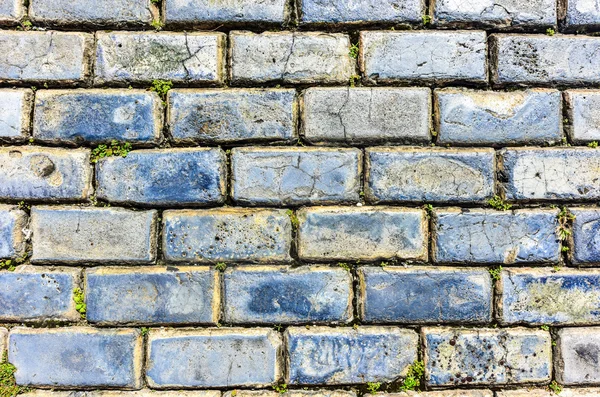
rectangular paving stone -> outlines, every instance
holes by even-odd
[[[552,374],[552,354],[551,337],[548,331],[524,328],[498,329],[470,329],[435,327],[421,328],[424,341],[425,380],[428,386],[435,387],[446,386],[507,385],[512,384],[545,383],[549,382]]]
[[[296,245],[299,257],[306,261],[341,260],[362,260],[373,261],[383,259],[427,260],[428,252],[428,222],[425,212],[420,209],[411,209],[380,206],[382,207],[318,207],[304,208],[298,211],[297,216],[299,222]]]
[[[564,2],[564,9],[560,16],[563,23],[567,31],[585,30],[589,29],[594,30],[600,27],[600,6],[593,0],[570,0]]]
[[[281,375],[282,367],[281,356],[282,342],[280,334],[269,328],[223,328],[221,329],[159,330],[150,332],[148,342],[146,379],[150,388],[219,387],[265,387],[276,383]]]
[[[585,144],[592,141],[600,141],[600,118],[598,114],[600,111],[600,90],[578,89],[580,90],[570,90],[564,91],[565,104],[569,123],[566,127],[570,140],[576,144]]]
[[[25,14],[26,9],[23,2],[20,0],[5,0],[0,3],[0,25],[5,26],[9,26],[16,25],[22,18]]]
[[[292,228],[291,221],[285,210],[231,208],[226,207],[217,209],[201,210],[168,210],[163,213],[162,244],[164,257],[168,262],[204,263],[227,262],[243,262],[274,263],[291,261]]]
[[[54,144],[106,143],[115,140],[140,144],[152,144],[160,140],[163,120],[163,111],[162,102],[156,93],[144,90],[90,89],[85,90],[40,90],[36,92],[34,120],[33,127],[33,137],[37,140]]]
[[[224,143],[290,141],[298,137],[295,128],[297,121],[296,91],[292,89],[231,89],[197,90],[175,89],[169,91],[168,127],[171,135],[176,143]]]
[[[228,268],[224,275],[224,322],[236,324],[290,324],[313,323],[347,323],[352,321],[353,313],[352,275],[344,269],[321,266],[305,266],[297,268],[274,266]]]
[[[592,208],[573,208],[568,210],[575,218],[572,222],[571,250],[569,252],[570,259],[573,264],[580,266],[592,266],[600,263],[600,233],[598,233],[600,226],[600,210]]]
[[[494,393],[489,390],[447,390],[443,391],[432,391],[426,392],[414,391],[410,391],[395,393],[378,393],[379,396],[384,397],[493,397]]]
[[[487,82],[486,35],[484,31],[424,31],[364,31],[360,33],[360,54],[359,59],[360,69],[370,81],[381,83],[391,83],[399,81],[422,82],[446,82],[452,81],[482,83]]]
[[[337,33],[303,32],[267,32],[260,34],[249,32],[234,31],[230,33],[230,76],[233,84],[251,84],[273,82],[312,84],[321,83],[347,83],[354,72],[354,60],[349,56],[350,40],[348,35]]]
[[[321,144],[329,144],[346,143],[350,144],[389,143],[429,143],[431,139],[430,129],[431,123],[431,91],[427,88],[406,88],[386,87],[370,88],[330,87],[313,87],[306,90],[302,96],[303,110],[303,137],[312,143]]]
[[[436,107],[435,120],[438,137],[436,143],[440,145],[448,144],[469,146],[474,145],[514,145],[553,144],[561,141],[564,135],[562,129],[563,120],[562,111],[561,94],[558,90],[544,89],[531,89],[523,91],[502,92],[498,91],[477,91],[453,88],[434,90]]]
[[[7,345],[8,331],[6,328],[0,327],[0,354],[3,356],[6,351]]]
[[[33,92],[29,89],[0,89],[0,139],[11,141],[21,141],[28,137],[30,130],[30,121],[31,111],[33,107]]]
[[[377,147],[366,149],[365,196],[369,203],[417,202],[438,202],[453,203],[482,202],[494,196],[495,170],[495,154],[493,149],[487,148],[454,149],[406,147]]]
[[[97,162],[96,169],[97,197],[113,203],[151,205],[155,206],[212,205],[222,204],[225,200],[227,171],[225,152],[218,148],[179,148],[175,149],[161,149],[132,151],[125,157],[115,156],[102,158]]]
[[[9,349],[8,360],[18,369],[15,373],[17,385],[68,388],[99,388],[104,387],[138,389],[142,387],[142,338],[138,329],[97,329],[89,327],[41,328],[30,328],[16,327],[11,330],[9,337]]]
[[[223,397],[277,397],[281,394],[283,394],[287,397],[357,397],[356,392],[344,390],[330,390],[326,389],[314,390],[296,390],[292,389],[287,391],[284,393],[279,393],[275,391],[267,390],[236,390],[224,392]]]
[[[221,397],[221,392],[218,390],[156,390],[145,389],[128,391],[118,390],[101,390],[79,391],[61,391],[36,389],[25,393],[25,397],[106,397],[193,397]]]
[[[555,397],[557,394],[547,389],[529,389],[497,391],[497,397]],[[600,388],[563,388],[559,395],[562,397],[597,397],[600,393]]]
[[[28,221],[27,213],[16,206],[6,205],[0,205],[0,258],[9,258],[22,256],[26,251],[26,232]]]
[[[226,38],[225,34],[216,32],[209,33],[203,32],[190,33],[168,32],[155,33],[145,32],[98,32],[97,37],[97,43],[95,73],[95,84],[99,85],[106,84],[150,83],[156,79],[169,80],[175,83],[206,84],[222,84],[224,77]]]
[[[91,184],[92,172],[90,164],[90,151],[83,149],[67,149],[29,146],[0,147],[0,199],[7,200],[43,200],[50,202],[85,200],[91,194],[92,188]]]
[[[492,282],[487,269],[464,269],[425,267],[411,267],[407,268],[391,266],[385,267],[359,267],[358,272],[359,286],[358,311],[362,321],[369,323],[422,323],[420,324],[457,322],[464,323],[489,323],[492,319]]]
[[[34,206],[31,211],[31,224],[33,252],[31,261],[35,263],[68,263],[86,265],[93,263],[138,264],[150,264],[156,259],[156,222],[157,214],[156,210],[144,211],[133,211],[121,208],[75,207],[60,207]]]
[[[92,34],[75,32],[39,31],[14,31],[2,30],[0,34],[0,82],[10,84],[17,83],[40,83],[69,85],[86,81],[91,74],[90,61],[94,40]]]
[[[185,267],[117,268],[103,267],[86,270],[86,287],[87,321],[101,325],[115,325],[132,324],[145,325],[172,324],[215,324],[219,321],[220,291],[219,275],[216,270],[206,267]]]
[[[18,266],[14,272],[0,272],[0,321],[7,322],[22,322],[63,321],[74,322],[80,320],[80,313],[76,310],[73,295],[73,290],[79,287],[80,277],[80,270],[69,268],[51,268],[25,265],[27,266]]]
[[[316,148],[306,147],[249,147],[232,149],[231,158],[232,176],[231,187],[233,200],[240,204],[259,205],[283,205],[328,204],[359,201],[360,179],[362,164],[362,154],[359,149]]]
[[[600,271],[594,270],[581,271],[568,269],[562,269],[558,272],[554,272],[550,269],[507,269],[503,271],[497,289],[500,295],[498,313],[500,320],[505,324],[533,324],[537,325],[554,324],[572,324],[583,325],[600,323]]]
[[[590,327],[588,328],[562,328],[558,330],[557,335],[556,358],[556,369],[555,374],[557,382],[563,385],[600,385],[600,368],[598,365],[598,354],[600,351],[600,327]]]
[[[425,6],[424,0],[407,0],[403,1],[395,0],[334,0],[330,1],[314,0],[301,0],[299,8],[301,10],[300,15],[300,23],[311,24],[333,24],[344,23],[361,24],[384,23],[399,23],[403,22],[414,23],[420,23],[422,20],[420,16],[424,14]]]
[[[286,0],[268,0],[259,2],[252,0],[213,1],[209,0],[174,0],[165,2],[164,9],[164,19],[167,26],[189,26],[206,27],[224,24],[228,25],[249,23],[270,24],[282,24],[288,20],[291,10]]]
[[[366,327],[362,326],[355,329],[350,328],[306,327],[289,327],[284,334],[288,351],[288,372],[285,382],[291,385],[328,385],[361,384],[367,382],[389,382],[406,375],[409,366],[417,359],[418,337],[415,331],[393,327]]]

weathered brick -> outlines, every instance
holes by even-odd
[[[282,344],[281,335],[272,329],[258,328],[251,329],[241,328],[218,329],[170,330],[151,331],[148,339],[147,367],[146,376],[150,388],[215,387],[263,387],[273,384],[280,378],[282,369],[281,354]]]
[[[188,210],[174,211],[170,210],[163,213],[163,251],[166,260],[176,262],[197,262],[206,263],[239,261],[264,263],[269,262],[291,262],[290,252],[292,239],[292,227],[290,219],[284,210],[251,209],[235,208],[220,208],[207,210]]]
[[[494,393],[489,390],[448,390],[444,391],[431,391],[427,392],[415,391],[410,391],[395,393],[378,393],[377,396],[384,397],[493,397]]]
[[[7,345],[8,330],[6,328],[0,327],[0,356],[1,354],[3,358],[6,351]]]
[[[517,35],[495,34],[490,36],[491,56],[491,71],[493,83],[502,84],[538,84],[542,85],[559,84],[580,85],[600,83],[600,76],[597,72],[600,67],[600,59],[594,55],[600,50],[600,38],[587,36],[575,36],[557,35],[553,37],[541,35]]]
[[[513,201],[544,200],[598,200],[600,196],[600,152],[590,148],[570,148],[556,147],[554,148],[521,148],[507,149],[500,152],[501,156],[499,167],[502,173],[506,176],[507,180],[503,185],[505,194],[507,199]]]
[[[575,208],[570,210],[570,213],[575,216],[572,229],[572,248],[570,251],[570,258],[572,263],[579,266],[594,265],[600,263],[600,211],[593,208]]]
[[[354,61],[349,54],[350,40],[347,35],[336,33],[302,32],[267,32],[260,34],[248,32],[231,32],[230,36],[231,70],[231,79],[234,84],[253,83],[263,83],[277,81],[288,83],[347,83],[354,70]]]
[[[417,359],[418,336],[415,331],[393,327],[330,328],[326,327],[289,327],[284,334],[287,341],[288,355],[288,372],[286,382],[293,385],[326,385],[392,381],[407,374],[408,366]]]
[[[459,263],[478,264],[487,263],[510,264],[537,263],[558,263],[560,259],[560,244],[556,231],[558,224],[557,218],[558,210],[532,209],[526,209],[507,212],[483,209],[462,210],[458,208],[448,208],[444,209],[436,209],[434,214],[433,249],[434,261],[440,263]]]
[[[43,328],[28,328],[18,327],[12,329],[9,335],[9,361],[18,368],[15,374],[16,380],[19,385],[72,388],[92,388],[107,387],[137,389],[142,387],[142,338],[138,330],[126,329],[96,329],[87,327]]]
[[[314,0],[301,0],[299,9],[301,10],[300,17],[300,23],[318,24],[357,23],[355,24],[372,23],[396,23],[403,22],[414,23],[421,22],[421,16],[424,12],[426,3],[422,0],[407,0],[403,1],[393,0],[334,0],[330,1]]]
[[[170,133],[176,143],[227,143],[289,141],[297,137],[295,130],[297,115],[295,95],[295,89],[238,89],[216,90],[192,90],[176,89],[169,91],[169,105],[168,122]]]
[[[550,335],[547,331],[523,328],[499,329],[466,329],[456,328],[428,327],[422,329],[424,341],[425,380],[429,386],[476,385],[495,385],[549,382],[552,372],[552,348]]]
[[[291,11],[286,0],[270,0],[258,2],[253,0],[236,0],[224,2],[217,2],[209,0],[180,0],[176,1],[167,1],[164,7],[165,22],[169,26],[178,25],[187,26],[208,27],[213,25],[254,23],[271,24],[282,24],[288,20]]]
[[[216,324],[219,319],[220,286],[218,271],[205,267],[174,267],[130,268],[110,268],[103,267],[86,270],[86,288],[87,320],[102,325],[141,324]]]
[[[24,393],[24,397],[221,397],[221,392],[217,390],[157,390],[145,389],[129,391],[117,390],[64,391],[35,389]]]
[[[170,80],[177,83],[208,84],[222,84],[224,76],[226,37],[224,33],[208,33],[204,32],[192,33],[165,32],[157,33],[131,32],[102,32],[97,34],[97,46],[95,72],[95,84],[126,84],[130,82],[149,83],[156,79]]]
[[[563,328],[559,330],[557,334],[556,361],[556,368],[555,375],[558,382],[565,385],[596,385],[600,384],[600,368],[598,365],[598,355],[600,351],[600,327],[592,327],[588,328]]]
[[[232,150],[232,196],[235,202],[252,205],[280,205],[323,204],[359,201],[360,179],[362,164],[362,155],[359,149],[344,149],[284,147],[249,148],[236,148]]]
[[[119,208],[69,207],[52,207],[38,206],[31,209],[31,222],[33,253],[31,261],[37,263],[75,263],[85,265],[98,262],[114,263],[147,264],[152,263],[156,256],[156,211],[135,211]]]
[[[36,94],[33,133],[34,139],[55,144],[66,144],[97,143],[108,142],[112,140],[125,141],[140,144],[152,144],[160,139],[163,120],[162,102],[156,93],[147,91],[137,90],[91,89],[87,90],[39,90]]]
[[[492,197],[494,193],[495,171],[495,152],[490,148],[457,149],[402,147],[395,148],[383,147],[366,149],[365,196],[370,203],[393,202],[442,202],[449,203],[482,202]]]
[[[577,144],[582,144],[594,141],[600,141],[600,118],[598,115],[600,112],[600,90],[593,90],[581,89],[579,90],[569,90],[564,92],[565,98],[565,103],[568,116],[569,124],[566,129],[569,135],[571,141]]]
[[[24,7],[24,3],[20,0],[5,0],[0,3],[0,25],[4,26],[9,25],[15,25],[22,19],[25,14],[26,8]]]
[[[583,29],[590,29],[594,30],[600,27],[600,8],[594,0],[569,0],[563,2],[565,8],[561,15],[560,15],[567,31],[571,31]]]
[[[429,88],[407,88],[385,87],[377,88],[319,87],[306,90],[303,96],[303,135],[310,142],[319,144],[338,143],[356,144],[381,142],[398,143],[429,143],[431,139],[430,129],[431,119],[431,97]]]
[[[297,215],[299,223],[297,238],[297,248],[299,257],[307,261],[338,260],[365,260],[394,259],[427,260],[428,242],[427,228],[428,222],[425,212],[420,209],[407,209],[391,207],[313,207],[299,210]]]
[[[555,397],[557,394],[547,388],[543,389],[528,389],[497,391],[497,397]],[[597,397],[600,393],[600,388],[563,388],[558,394],[562,397]]]
[[[224,320],[229,323],[270,324],[329,323],[349,323],[352,319],[352,277],[349,272],[341,268],[313,266],[296,268],[275,266],[267,267],[241,267],[226,270],[224,277]]]
[[[93,35],[88,33],[51,31],[47,32],[37,31],[11,31],[3,30],[0,34],[0,82],[7,83],[37,83],[72,84],[85,81],[90,76],[90,58],[93,46]]]
[[[15,206],[5,205],[0,205],[0,258],[20,257],[25,253],[26,247],[26,240],[25,229],[27,228],[28,218],[27,214],[22,210]]]
[[[362,320],[368,323],[445,323],[450,322],[473,323],[483,323],[490,322],[492,318],[492,282],[487,269],[456,269],[428,267],[360,267],[358,271],[360,296],[358,300],[359,314]]]
[[[173,205],[177,206],[188,205],[212,205],[224,203],[226,191],[226,155],[220,148],[180,148],[178,149],[169,149],[143,150],[130,152],[126,157],[107,157],[99,160],[96,167],[97,197],[115,203],[156,205],[160,206]]]
[[[77,149],[69,150],[57,148],[26,146],[0,147],[0,199],[21,200],[73,201],[87,199],[92,189],[91,182],[92,172],[89,164],[90,156],[90,150]]]
[[[385,83],[399,81],[415,81],[432,82],[459,81],[485,83],[487,79],[486,40],[486,32],[476,31],[434,32],[428,31],[365,31],[360,33],[360,42],[361,50],[359,60],[361,70],[370,81]]]
[[[282,393],[276,391],[266,390],[237,390],[225,392],[222,397],[277,397],[283,395],[280,397],[356,397],[356,393],[354,391],[340,390],[330,390],[326,389],[318,390],[293,390],[288,390]]]
[[[12,141],[20,141],[24,139],[29,135],[30,129],[30,117],[33,106],[33,92],[28,89],[0,89],[0,139],[4,139]]]
[[[438,133],[437,143],[443,145],[448,144],[457,145],[487,145],[552,144],[558,142],[563,138],[561,93],[557,90],[543,89],[532,89],[524,91],[501,92],[489,91],[478,91],[450,88],[435,91],[436,115],[436,129]]]

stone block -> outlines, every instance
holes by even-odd
[[[22,141],[29,136],[30,130],[30,121],[31,111],[33,107],[33,92],[28,89],[0,89],[0,139],[11,141]]]
[[[5,205],[0,205],[0,258],[10,258],[22,256],[26,251],[26,232],[28,221],[27,213],[15,206]]]

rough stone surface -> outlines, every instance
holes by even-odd
[[[412,23],[421,22],[421,17],[424,13],[425,7],[424,1],[420,0],[333,0],[329,1],[317,0],[300,0],[300,10],[301,8],[300,22],[307,24],[326,24],[349,23],[357,24],[374,23],[392,23],[405,22]]]
[[[572,142],[576,144],[582,144],[594,141],[600,141],[600,90],[589,90],[581,89],[579,90],[569,90],[564,92],[567,111],[569,123],[567,131]]]
[[[566,1],[566,8],[563,17],[566,29],[570,31],[589,28],[596,30],[600,25],[600,6],[595,0],[570,0]]]
[[[60,391],[35,389],[25,393],[25,397],[221,397],[221,392],[217,390],[175,390],[171,391],[167,390],[157,390],[145,389],[128,391],[114,390],[73,391]]]
[[[180,25],[212,26],[213,25],[250,23],[273,24],[281,24],[288,20],[290,12],[288,4],[285,0],[267,0],[263,1],[245,0],[216,1],[210,0],[172,0],[166,2],[164,9],[165,21],[167,26]]]
[[[600,368],[598,365],[598,355],[600,351],[600,327],[591,327],[589,328],[563,328],[558,331],[557,336],[557,345],[556,350],[557,358],[556,379],[560,384],[569,385],[596,385],[600,384]]]
[[[8,334],[8,330],[6,328],[0,327],[0,354],[4,355],[4,354],[6,351],[6,346]]]
[[[20,0],[3,0],[0,4],[0,25],[6,26],[15,25],[21,20],[25,13],[26,9],[22,1]]]
[[[33,104],[33,94],[31,90],[25,89],[0,89],[0,139],[11,141],[22,141],[28,136],[30,129],[30,117]]]
[[[574,217],[572,231],[572,249],[570,252],[570,258],[573,264],[581,266],[594,265],[600,263],[600,210],[592,208],[574,208],[569,211]]]
[[[26,252],[26,238],[25,231],[27,227],[28,219],[27,213],[15,206],[5,205],[0,205],[0,258],[20,257]]]
[[[410,391],[395,393],[378,393],[377,396],[386,397],[493,397],[494,393],[489,390],[448,390],[444,391],[431,391],[427,392],[415,391]]]
[[[286,397],[356,397],[356,393],[354,391],[340,390],[329,390],[325,389],[319,390],[304,390],[292,389],[280,394],[279,392],[268,390],[237,390],[225,392],[222,397],[277,397],[282,394]]]
[[[518,390],[497,391],[497,397],[555,397],[557,394],[547,389],[522,389]],[[562,388],[562,391],[558,394],[562,397],[597,397],[600,393],[600,388]]]

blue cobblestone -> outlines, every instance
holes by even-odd
[[[592,208],[575,208],[570,210],[571,214],[575,216],[573,223],[572,251],[569,253],[573,264],[586,266],[600,263],[600,210]]]
[[[0,138],[10,140],[21,141],[27,137],[30,131],[30,117],[33,104],[33,92],[28,89],[0,89]]]
[[[25,231],[28,221],[28,217],[26,213],[15,206],[4,205],[0,205],[0,258],[20,257],[25,253],[26,245],[26,240]]]

